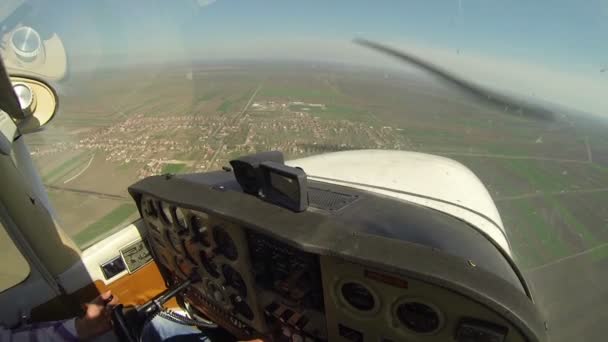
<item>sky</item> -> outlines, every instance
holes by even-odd
[[[38,23],[61,35],[74,67],[94,68],[113,63],[138,64],[178,61],[238,59],[291,59],[340,62],[367,65],[398,67],[397,63],[389,58],[353,45],[352,38],[362,37],[390,45],[417,55],[473,81],[526,96],[539,98],[589,112],[608,115],[608,15],[608,0],[516,0],[508,1],[490,0],[350,1],[228,0],[121,1],[97,1],[37,0],[31,15]]]

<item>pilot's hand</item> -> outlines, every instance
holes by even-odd
[[[118,303],[118,299],[112,295],[111,291],[107,291],[96,298],[91,302],[84,305],[86,311],[84,315],[75,320],[75,326],[79,339],[83,340],[87,340],[104,333],[108,331],[112,328],[111,321],[111,316],[112,308]]]

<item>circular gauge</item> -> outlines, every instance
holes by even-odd
[[[166,224],[172,224],[173,221],[172,216],[172,212],[171,214],[172,209],[168,203],[162,203],[160,204],[161,208],[161,215]]]
[[[16,29],[12,34],[10,40],[12,48],[16,55],[23,59],[32,61],[40,52],[42,47],[42,41],[40,36],[37,31],[30,27],[26,26],[23,26]]]
[[[225,298],[222,291],[221,287],[216,284],[212,282],[207,283],[207,287],[209,291],[209,293],[214,300],[220,303],[225,303]]]
[[[368,288],[359,283],[353,282],[345,282],[341,287],[341,292],[342,296],[347,303],[354,308],[360,311],[370,311],[375,307],[376,303],[375,298],[371,292]]]
[[[147,221],[145,221],[148,226],[149,229],[153,230],[157,233],[161,234],[160,229],[154,224],[146,220]]]
[[[176,264],[180,274],[186,279],[189,278],[192,274],[194,270],[194,265],[192,265],[192,263],[187,260],[177,257],[176,258]]]
[[[224,255],[228,259],[233,261],[237,259],[238,255],[237,248],[229,234],[225,230],[218,226],[213,227],[213,237],[217,245],[217,253]]]
[[[178,227],[185,230],[186,228],[187,230],[187,222],[186,218],[184,214],[180,208],[176,208],[175,210],[175,214]]]
[[[142,206],[144,214],[146,214],[148,216],[156,218],[158,215],[154,202],[150,199],[143,201]]]
[[[214,278],[218,278],[220,275],[216,264],[210,260],[205,252],[201,251],[199,254],[201,261],[202,265],[209,275],[213,277]]]
[[[247,287],[243,279],[239,273],[232,266],[225,264],[222,267],[222,273],[224,276],[227,285],[235,289],[242,297],[246,297],[247,293]]]
[[[180,237],[173,231],[169,229],[167,230],[166,231],[166,236],[168,241],[170,242],[171,246],[175,252],[182,253],[183,251],[182,241]]]
[[[191,217],[190,221],[193,233],[195,237],[202,245],[206,247],[210,247],[211,245],[209,241],[208,231],[207,226],[207,220],[206,213],[203,218],[200,214],[196,214]]]
[[[249,306],[241,297],[236,295],[232,295],[230,298],[232,303],[234,307],[234,311],[249,320],[251,320],[254,318],[254,314],[250,307]]]
[[[412,301],[399,304],[396,310],[396,314],[399,321],[409,329],[417,333],[424,334],[432,333],[438,330],[440,326],[441,320],[440,316],[437,310],[426,304],[416,301]]]
[[[158,236],[154,235],[150,235],[152,239],[149,241],[151,241],[151,245],[156,246],[165,247],[165,242]]]
[[[158,250],[156,248],[154,254],[157,256],[160,261],[161,264],[165,267],[170,270],[173,269],[173,264],[170,260],[170,257],[168,257],[166,252],[164,251],[166,250]]]
[[[198,244],[191,238],[187,238],[184,242],[184,249],[186,253],[186,257],[193,263],[197,263],[196,254],[197,256],[200,251]]]

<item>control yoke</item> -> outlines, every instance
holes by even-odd
[[[111,316],[114,330],[120,342],[138,342],[144,327],[147,322],[165,310],[163,306],[166,302],[180,293],[193,283],[200,280],[193,276],[188,279],[171,287],[163,292],[153,299],[136,308],[130,307],[125,307],[121,304],[117,305],[112,311]],[[184,324],[193,325],[191,321],[184,317],[185,321]],[[214,328],[218,326],[209,324],[208,328]],[[202,326],[199,322],[197,325]]]

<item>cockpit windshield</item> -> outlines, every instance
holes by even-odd
[[[278,149],[289,159],[338,151],[369,149],[413,151],[452,158],[470,168],[486,185],[507,230],[516,261],[530,279],[550,323],[553,340],[600,340],[608,301],[606,292],[608,253],[608,100],[608,2],[455,0],[451,1],[245,1],[215,0],[141,1],[8,1],[0,5],[0,53],[10,73],[34,75],[51,84],[59,95],[59,112],[46,129],[25,137],[60,226],[84,249],[140,217],[126,189],[130,184],[147,176],[219,170],[237,156]],[[405,54],[406,58],[387,51],[383,47]]]

